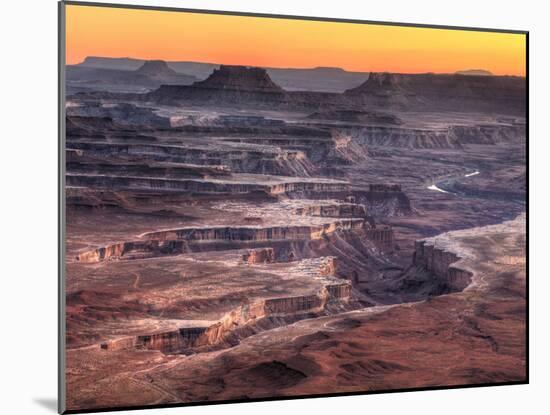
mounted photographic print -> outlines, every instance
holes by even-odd
[[[527,134],[527,32],[210,11],[62,2],[60,6],[60,347],[59,396],[60,412],[81,412],[527,383]]]

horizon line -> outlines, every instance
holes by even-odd
[[[464,75],[465,76],[510,77],[526,78],[526,75],[514,74],[496,74],[486,69],[480,68],[474,68],[458,69],[454,72],[433,72],[429,71],[413,72],[394,72],[387,70],[382,71],[376,70],[357,71],[349,70],[339,66],[310,66],[306,67],[270,66],[263,66],[243,64],[232,64],[209,62],[190,60],[176,60],[156,59],[127,56],[112,56],[88,55],[81,61],[77,63],[65,63],[66,66],[76,66],[81,65],[89,58],[94,58],[118,60],[125,59],[137,61],[161,61],[167,63],[188,63],[223,66],[236,66],[261,68],[265,69],[286,70],[303,70],[326,69],[334,69],[341,70],[348,73],[364,74],[377,73],[387,73],[405,75],[420,75],[424,74],[447,75],[463,75],[458,72],[473,71],[485,71],[490,74],[485,75]],[[97,68],[102,69],[120,70],[125,71],[125,69],[109,68]],[[181,72],[181,74],[186,74]]]

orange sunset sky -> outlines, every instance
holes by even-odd
[[[448,73],[466,69],[486,69],[496,74],[525,75],[526,45],[524,34],[497,33],[346,23],[305,21],[286,19],[232,16],[194,13],[66,5],[66,64],[77,64],[87,56],[127,57],[173,61],[189,61],[271,67],[291,67],[300,68],[322,66],[340,67],[350,71],[383,71],[407,73],[431,72]]]

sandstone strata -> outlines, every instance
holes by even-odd
[[[275,261],[275,254],[273,248],[263,248],[259,249],[252,250],[243,255],[243,260],[249,264],[257,264],[273,262]]]
[[[184,353],[193,350],[199,351],[207,347],[219,346],[223,348],[260,331],[272,329],[289,322],[311,317],[322,312],[329,303],[347,301],[352,295],[351,284],[347,281],[333,278],[336,271],[336,259],[329,257],[321,260],[318,264],[317,278],[327,279],[323,287],[319,292],[308,295],[274,298],[244,304],[228,313],[217,322],[209,326],[201,327],[196,326],[180,328],[176,330],[116,339],[101,343],[100,348],[104,350],[115,351],[134,348],[138,349],[159,350],[165,353]]]
[[[413,258],[413,264],[430,272],[437,278],[441,280],[453,291],[460,291],[467,287],[471,282],[472,278],[472,272],[458,267],[450,266],[461,258],[457,254],[447,251],[443,248],[437,247],[437,240],[432,241],[419,241],[415,243],[415,250]]]

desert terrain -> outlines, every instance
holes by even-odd
[[[457,74],[409,74],[348,72],[338,68],[286,69],[91,57],[80,64],[67,66],[66,128],[66,346],[67,410],[299,396],[473,384],[520,382],[526,380],[526,78],[464,72]]]

